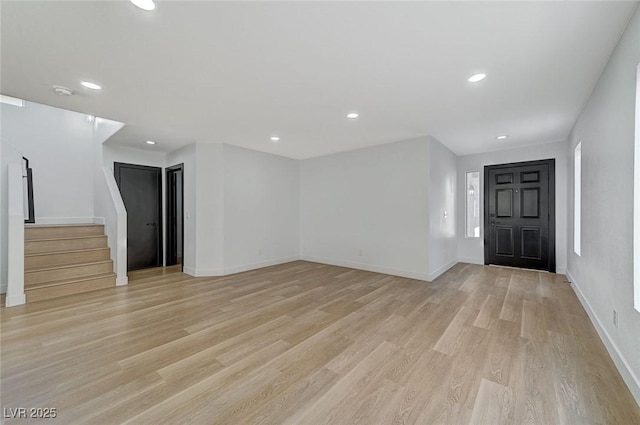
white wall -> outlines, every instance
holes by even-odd
[[[13,146],[29,159],[33,172],[34,201],[36,222],[93,222],[93,180],[94,174],[93,123],[88,120],[86,115],[25,101],[25,107],[15,107],[10,105],[0,104],[2,136],[3,141]]]
[[[246,149],[222,144],[196,144],[167,154],[166,166],[184,163],[185,242],[183,259],[185,273],[196,276],[218,276],[298,259],[299,221],[298,161]]]
[[[429,256],[429,281],[433,280],[457,263],[456,208],[457,157],[447,148],[434,138],[430,138],[429,145],[429,190],[428,194],[429,212],[429,246],[428,250]]]
[[[113,170],[114,168],[114,162],[118,162],[157,167],[164,168],[166,165],[167,154],[163,152],[154,151],[153,148],[147,149],[135,149],[116,145],[112,145],[108,144],[103,144],[103,161],[105,166],[107,166]]]
[[[299,258],[299,161],[242,148],[224,145],[224,269],[227,274],[295,260]]]
[[[547,159],[555,159],[556,200],[556,273],[565,273],[567,262],[567,163],[566,142],[560,142],[499,151],[458,157],[458,192],[457,197],[458,205],[465,206],[465,177],[467,172],[480,171],[480,199],[484,199],[484,166],[489,165]],[[458,229],[458,256],[460,261],[478,264],[484,264],[484,231],[483,227],[484,219],[484,211],[481,206],[480,213],[481,232],[479,238],[466,238],[464,228],[465,224],[464,207],[458,209],[457,223]]]
[[[581,186],[582,208],[581,257],[573,253],[573,202],[569,209],[569,240],[568,269],[575,288],[613,358],[640,405],[640,313],[633,308],[633,243],[632,239],[634,174],[633,170],[636,70],[640,61],[640,11],[636,11],[585,107],[580,115],[572,132],[567,150],[571,169],[569,199],[573,200],[573,151],[578,142],[582,141],[582,182]],[[614,326],[612,318],[614,309],[618,314],[618,327]]]
[[[195,269],[192,274],[196,276],[215,276],[224,274],[224,144],[196,144],[196,184],[195,188],[196,212],[194,217],[196,229],[196,248]]]
[[[428,205],[429,177],[428,138],[421,138],[305,160],[300,162],[301,232],[301,257],[307,260],[346,266],[427,280],[429,272],[428,263]]]

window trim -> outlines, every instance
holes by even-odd
[[[581,194],[582,170],[582,143],[580,140],[574,149],[574,224],[573,250],[576,255],[581,256]]]
[[[479,171],[466,171],[465,174],[464,197],[465,201],[464,218],[464,235],[465,239],[482,239],[482,221],[480,215],[482,209],[479,204],[481,199],[480,194],[481,185],[480,178],[481,180],[481,175]],[[477,174],[478,184],[478,188],[473,188],[479,192],[476,194],[478,201],[478,220],[479,232],[478,236],[469,236],[469,227],[468,229],[469,221],[468,213],[469,211],[469,197],[468,193],[469,181],[469,175],[475,173]]]
[[[634,308],[640,313],[640,184],[637,183],[640,181],[640,62],[637,67],[636,88],[635,132],[634,155],[634,199],[633,232],[634,236],[633,245],[633,274],[634,296]]]

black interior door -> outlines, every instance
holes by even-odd
[[[184,205],[184,167],[182,163],[178,165],[166,168],[166,184],[167,188],[166,205],[167,234],[166,241],[166,265],[169,266],[182,263],[184,239],[184,221],[183,217]]]
[[[134,270],[162,266],[162,216],[161,212],[162,194],[162,168],[120,163],[114,163],[115,178],[120,190],[127,213],[127,252],[128,270]]]
[[[485,167],[485,264],[492,264],[524,268],[546,270],[555,273],[555,159],[490,166]]]

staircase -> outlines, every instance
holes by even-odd
[[[25,267],[24,286],[27,302],[31,302],[101,289],[115,286],[116,275],[113,271],[113,262],[110,258],[110,251],[108,247],[103,225],[93,224],[61,225],[33,225],[25,224]]]

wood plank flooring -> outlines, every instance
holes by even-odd
[[[191,278],[172,268],[132,272],[129,285],[1,310],[1,392],[4,417],[9,408],[57,408],[57,417],[44,423],[77,424],[488,424],[640,424],[640,411],[564,276],[503,268],[459,264],[432,283],[300,261],[222,278]],[[6,423],[36,423],[44,420],[4,418]]]

